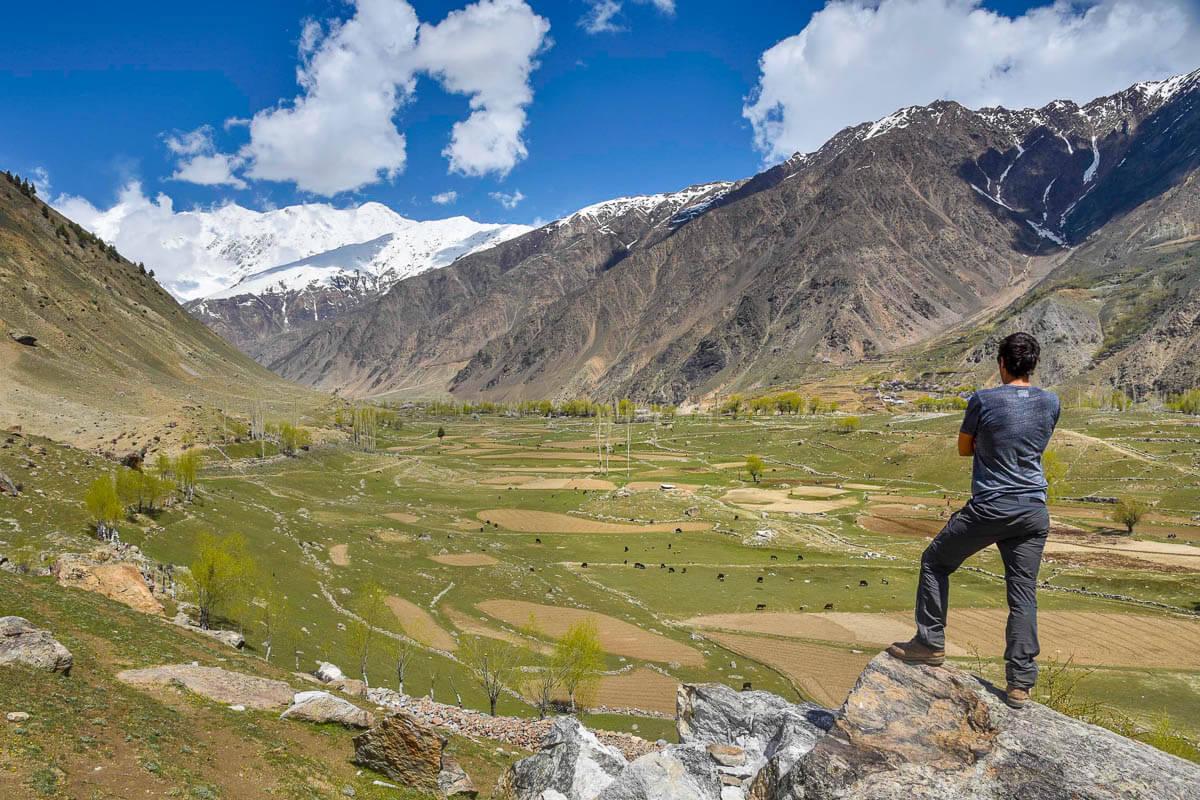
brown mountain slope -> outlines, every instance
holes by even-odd
[[[967,109],[950,102],[912,108],[842,132],[815,153],[797,157],[754,178],[659,213],[624,208],[615,221],[573,217],[434,273],[403,282],[370,307],[306,338],[271,365],[281,373],[304,382],[368,393],[436,393],[448,389],[458,396],[499,398],[632,395],[671,400],[794,380],[832,366],[883,357],[926,344],[951,329],[989,320],[1067,262],[1079,263],[1090,239],[1181,186],[1196,169],[1199,72],[1168,82],[1141,85],[1082,106],[1059,101],[1037,110]],[[1108,338],[1112,324],[1077,336]],[[1137,269],[1128,250],[1115,256]]]
[[[310,395],[259,366],[188,315],[154,279],[95,239],[71,227],[69,221],[0,175],[0,342],[0,426],[20,425],[27,431],[86,447],[112,447],[133,448],[158,437],[168,439],[183,431],[176,421],[197,420],[204,406],[248,406],[251,397],[296,398]],[[37,342],[23,345],[13,335],[31,335]]]

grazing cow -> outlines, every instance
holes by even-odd
[[[884,585],[889,585],[889,581],[886,578],[882,578],[880,582]]]
[[[858,587],[866,587],[869,585],[867,580],[860,580],[858,585],[860,586]]]
[[[645,564],[636,561],[634,565],[635,569],[640,569],[645,570],[646,568]]]
[[[1177,538],[1177,534],[1173,533],[1171,533],[1167,535],[1167,539],[1175,539]]]
[[[581,564],[581,568],[588,568],[588,562],[582,562]]]
[[[804,559],[803,555],[801,554],[797,554],[797,556],[796,560],[799,561],[803,561]]]
[[[687,568],[685,567],[683,567],[681,571],[681,573],[687,573]]]
[[[539,536],[538,538],[535,538],[535,543],[538,544],[542,544],[542,541]]]
[[[748,691],[752,690],[752,683],[749,681],[745,681],[743,684],[742,691]]]
[[[834,604],[832,603],[826,603],[824,606],[824,610],[833,610],[834,608]]]
[[[629,547],[627,546],[624,547],[624,552],[629,552]]]
[[[666,567],[665,563],[661,563],[660,561],[660,569],[665,569]]]
[[[626,565],[628,565],[628,559],[625,559],[623,563]]]
[[[669,550],[672,549],[672,543],[668,543],[667,545],[667,549]]]
[[[671,574],[675,573],[676,571],[674,567],[669,567],[668,569],[668,573]]]
[[[764,578],[762,576],[758,576],[756,579],[756,583],[760,584],[764,582]]]
[[[758,603],[756,606],[756,611],[762,611],[766,609],[766,604],[764,603]]]
[[[723,573],[718,573],[717,577],[718,581],[724,581],[725,579],[725,574]]]
[[[536,570],[536,568],[532,566],[530,566],[529,569],[530,572],[535,572]]]
[[[682,534],[682,528],[678,527],[675,529],[675,533],[678,534]]]
[[[776,561],[778,560],[778,556],[774,555],[771,555],[770,558],[771,561]]]

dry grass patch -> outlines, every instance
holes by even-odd
[[[330,559],[333,564],[340,567],[348,566],[350,561],[348,553],[348,544],[338,544],[330,547],[329,552]]]
[[[420,517],[418,515],[408,512],[392,512],[385,514],[385,516],[396,521],[407,524],[413,524],[419,521]]]
[[[740,461],[722,462],[711,464],[711,467],[718,469],[740,469],[746,467],[746,463],[745,459]]]
[[[658,713],[673,716],[675,712],[678,681],[655,670],[641,667],[625,673],[603,676],[595,690],[594,704],[611,708],[626,708]]]
[[[508,530],[530,533],[638,533],[673,532],[678,529],[686,532],[708,530],[712,526],[707,523],[690,521],[646,524],[606,522],[559,513],[520,509],[492,509],[479,512],[476,517],[487,524],[496,524]]]
[[[865,483],[845,483],[841,485],[847,489],[869,491],[873,491],[882,490],[884,487],[878,485]]]
[[[506,642],[515,646],[531,649],[543,655],[549,655],[553,654],[553,648],[544,643],[497,628],[490,626],[483,621],[452,607],[443,607],[442,611],[457,629],[463,632],[474,636],[488,638]]]
[[[1039,615],[1039,635],[1043,658],[1052,657],[1062,662],[1072,658],[1077,665],[1158,668],[1200,670],[1200,620],[1176,616],[1074,611],[1042,611]],[[880,647],[896,640],[906,640],[913,634],[911,615],[905,612],[875,613],[828,612],[820,613],[752,613],[707,615],[688,620],[692,626]],[[982,657],[997,658],[1003,654],[1007,609],[963,609],[950,607],[947,653],[961,658],[978,652]]]
[[[805,694],[822,706],[836,708],[843,702],[874,653],[853,653],[842,649],[792,640],[727,633],[708,633],[708,637],[730,650],[774,668],[790,679]]]
[[[479,456],[480,459],[525,459],[548,460],[583,460],[588,461],[597,459],[597,455],[594,451],[556,452],[546,452],[538,450],[525,450],[501,454],[487,454]],[[687,456],[638,452],[634,451],[630,455],[633,460],[654,461],[687,461]],[[610,455],[610,463],[614,465],[619,461],[623,463],[625,456],[624,451],[614,452]]]
[[[526,490],[592,490],[611,491],[617,488],[613,483],[607,480],[591,478],[537,478],[522,484],[519,488]]]
[[[806,500],[796,499],[790,496],[791,490],[773,490],[754,488],[740,488],[731,490],[722,496],[722,500],[748,510],[784,513],[818,514],[853,505],[857,502],[852,499],[830,500]]]
[[[482,484],[500,486],[518,486],[538,479],[532,475],[500,475],[486,478],[480,481]]]
[[[390,595],[386,600],[386,604],[398,620],[405,634],[421,643],[434,648],[446,651],[453,651],[457,649],[457,642],[426,610],[408,600]]]
[[[412,542],[414,540],[410,535],[394,531],[383,529],[379,529],[370,535],[373,540],[391,544]]]
[[[706,615],[687,620],[687,624],[702,629],[714,629],[818,640],[848,644],[877,645],[910,638],[912,634],[910,618],[894,614],[847,612],[806,613],[794,612],[756,612]],[[952,655],[967,655],[966,651],[957,651],[951,643],[947,651]]]
[[[515,626],[526,626],[532,620],[539,630],[552,637],[560,637],[575,623],[588,619],[596,624],[601,645],[608,653],[649,661],[697,666],[704,665],[703,655],[697,650],[660,634],[650,632],[630,623],[599,613],[582,609],[550,606],[515,600],[489,600],[477,604],[477,608],[489,615]]]
[[[1126,541],[1107,543],[1077,543],[1051,540],[1045,545],[1045,552],[1052,554],[1068,554],[1073,553],[1107,555],[1114,555],[1143,562],[1200,571],[1200,548],[1184,544],[1165,543],[1141,541]]]
[[[461,553],[459,554],[445,554],[430,556],[431,560],[443,564],[452,566],[471,567],[490,566],[499,563],[494,557],[481,553]]]
[[[936,536],[944,526],[944,521],[936,519],[864,515],[858,517],[856,522],[858,526],[869,532],[886,535],[913,536],[925,538]]]
[[[847,490],[830,486],[818,485],[800,485],[794,487],[789,490],[790,496],[809,497],[832,497],[846,494]]]

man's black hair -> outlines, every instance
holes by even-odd
[[[1037,366],[1040,354],[1040,346],[1037,340],[1032,335],[1022,332],[1018,332],[1010,335],[1001,341],[998,351],[998,358],[1003,364],[1008,373],[1017,378],[1023,378],[1032,373]]]

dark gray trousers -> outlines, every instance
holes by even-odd
[[[1041,499],[1022,497],[1001,497],[989,500],[973,499],[951,517],[943,529],[923,553],[916,602],[917,639],[932,647],[944,650],[948,607],[949,577],[968,557],[995,543],[1004,563],[1009,612],[1006,630],[1006,678],[1010,685],[1029,689],[1035,684],[1038,672],[1035,658],[1040,653],[1037,632],[1037,579],[1043,550],[1049,531],[1049,511]]]

